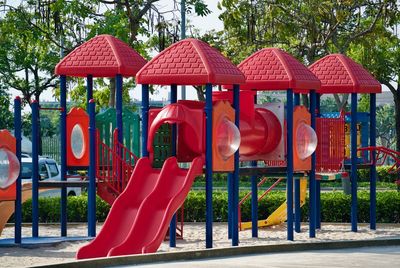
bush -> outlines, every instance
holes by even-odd
[[[391,174],[388,172],[391,166],[378,166],[377,169],[377,181],[384,182],[394,183],[397,178],[397,175],[399,174]],[[368,168],[366,169],[358,169],[358,180],[361,181],[370,181],[370,169]]]
[[[321,194],[321,206],[322,221],[327,222],[350,222],[351,196],[343,194],[342,192],[330,192]],[[400,193],[393,191],[377,192],[377,222],[386,223],[400,223]],[[190,192],[185,202],[185,211],[184,220],[188,222],[205,222],[205,192]],[[39,218],[40,222],[59,222],[60,216],[60,198],[39,198]],[[73,222],[87,222],[87,195],[73,197],[68,197],[67,214],[68,221]],[[264,219],[269,215],[285,201],[287,195],[283,192],[272,192],[259,203],[259,208],[258,213],[259,219]],[[227,192],[213,192],[213,205],[214,221],[227,221],[228,207],[228,197]],[[365,191],[358,192],[358,222],[369,222],[369,192]],[[101,222],[106,219],[110,206],[98,197],[97,199],[97,220]],[[243,221],[249,221],[251,217],[251,203],[249,198],[243,205],[241,212]],[[32,222],[31,211],[31,199],[23,204],[23,222]],[[308,198],[305,204],[302,208],[302,221],[308,221]],[[240,193],[240,199],[246,194]]]

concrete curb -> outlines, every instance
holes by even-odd
[[[198,260],[203,259],[228,257],[253,254],[261,254],[318,250],[327,250],[353,248],[385,246],[400,246],[400,238],[392,238],[390,239],[362,240],[347,241],[343,240],[341,241],[323,242],[289,243],[273,245],[246,246],[223,248],[198,250],[148,254],[140,255],[134,255],[119,257],[98,258],[94,259],[76,261],[35,267],[68,267],[77,268],[106,267],[124,265],[133,265],[163,262]]]

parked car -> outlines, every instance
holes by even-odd
[[[54,159],[43,157],[39,157],[39,181],[61,181],[60,171],[60,167]],[[21,157],[21,175],[22,183],[27,182],[32,182],[32,159],[29,155],[25,155]],[[39,194],[40,197],[49,197],[60,196],[60,189],[52,189],[47,191],[46,191]],[[67,192],[68,196],[75,196],[81,194],[81,187],[68,187]],[[68,181],[80,181],[80,178],[73,178]]]

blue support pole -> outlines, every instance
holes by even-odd
[[[252,176],[251,177],[251,194],[252,192],[251,199],[251,209],[252,227],[252,237],[258,237],[258,193],[257,180],[258,176],[254,175]],[[257,167],[257,161],[252,161],[251,164],[252,167]]]
[[[38,122],[39,114],[39,103],[35,100],[31,102],[32,116],[32,237],[38,237],[39,214],[38,199],[39,168],[38,154],[39,136]]]
[[[15,211],[14,216],[15,220],[14,241],[17,245],[21,243],[21,234],[22,212],[22,196],[21,177],[20,173],[16,181],[16,190]],[[21,164],[21,142],[22,138],[21,129],[21,99],[17,96],[14,101],[14,136],[16,140],[16,157]]]
[[[295,208],[295,231],[296,233],[300,233],[301,231],[301,215],[300,196],[300,178],[295,178],[294,185],[294,190],[295,194],[294,198]],[[299,106],[300,104],[300,95],[299,93],[295,93],[294,96],[294,106]]]
[[[353,232],[357,232],[357,93],[352,93],[351,96],[351,222],[352,226],[351,229]]]
[[[61,107],[60,116],[60,135],[61,143],[60,152],[61,168],[60,173],[61,181],[66,181],[67,165],[67,151],[66,138],[67,140],[66,133],[66,123],[67,107],[66,102],[67,96],[66,79],[66,75],[60,75],[60,109]],[[67,191],[66,187],[61,187],[60,216],[60,220],[61,236],[67,236]]]
[[[116,92],[116,123],[118,130],[118,142],[123,145],[123,119],[122,115],[123,103],[122,95],[123,97],[123,88],[122,83],[123,85],[123,80],[122,75],[118,74],[117,74],[115,78]]]
[[[228,239],[232,239],[233,225],[233,220],[232,222],[233,216],[232,218],[233,210],[235,209],[233,205],[233,173],[228,173],[227,183],[228,185]]]
[[[311,156],[311,169],[309,175],[309,211],[310,209],[309,216],[309,237],[313,239],[316,235],[316,179],[315,173],[316,169],[316,153],[314,152]],[[316,131],[316,119],[315,115],[316,105],[316,94],[315,90],[310,90],[310,105],[311,123],[311,127]]]
[[[376,157],[375,151],[372,151],[372,156],[371,154],[372,159],[370,159],[373,164],[371,165],[370,170],[370,225],[370,229],[376,230],[376,176],[377,178],[376,169],[375,157]],[[376,94],[371,92],[370,97],[370,146],[376,146]]]
[[[141,108],[142,116],[142,157],[148,157],[149,153],[147,149],[148,137],[148,123],[149,103],[149,85],[147,84],[143,84],[142,87],[142,104]]]
[[[292,89],[288,89],[287,92],[287,118],[286,116],[287,122],[287,240],[293,241],[294,237],[293,228],[293,93]]]
[[[212,193],[213,189],[212,184],[212,177],[213,173],[212,168],[212,107],[212,84],[206,84],[206,102],[205,106],[206,122],[206,175],[205,173],[206,181],[206,248],[213,248],[213,218],[212,197]]]
[[[300,104],[300,93],[294,93],[294,106],[299,106]]]
[[[89,150],[90,154],[89,175],[88,203],[88,236],[92,237],[96,237],[96,134],[95,111],[95,102],[93,98],[89,102]]]
[[[316,182],[316,229],[321,229],[321,181],[319,180],[314,181]],[[320,117],[320,94],[317,93],[316,96],[316,117]]]
[[[117,133],[118,144],[123,144],[123,128],[122,109],[123,104],[122,97],[122,90],[123,90],[122,86],[123,80],[122,75],[118,74],[117,74],[115,78],[116,103],[116,125],[118,130]],[[117,168],[117,177],[121,187],[121,190],[123,186],[122,177],[123,170],[122,172],[122,163],[119,163],[118,167]],[[124,157],[121,154],[120,157]]]
[[[251,211],[252,219],[252,237],[258,237],[258,190],[257,181],[258,177],[256,176],[252,176],[251,179],[251,186],[252,196],[251,198],[252,202],[251,207],[252,213]],[[251,164],[252,167],[257,167],[257,161],[252,161]],[[254,103],[257,104],[257,92],[254,97]]]
[[[232,246],[238,246],[239,244],[238,216],[239,192],[239,150],[237,150],[234,155],[234,161],[233,184],[233,205],[232,230]],[[240,89],[239,85],[233,85],[233,104],[235,111],[235,124],[238,129],[240,129],[239,123],[240,121]]]
[[[86,105],[87,103],[86,109],[88,112],[89,108],[89,102],[92,98],[93,100],[93,75],[87,75],[86,80],[86,86],[87,100]]]
[[[176,247],[176,221],[177,217],[175,212],[172,218],[170,224],[169,234],[170,242],[170,247]],[[176,156],[176,146],[177,132],[177,128],[176,124],[173,124],[172,127],[172,156]],[[176,103],[177,101],[177,85],[171,85],[171,98],[170,102],[172,103]]]

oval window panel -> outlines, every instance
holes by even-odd
[[[78,124],[77,124],[73,127],[71,135],[71,146],[72,152],[75,158],[80,159],[83,157],[84,151],[84,145],[85,147],[84,140],[84,136],[83,131],[80,125]]]

